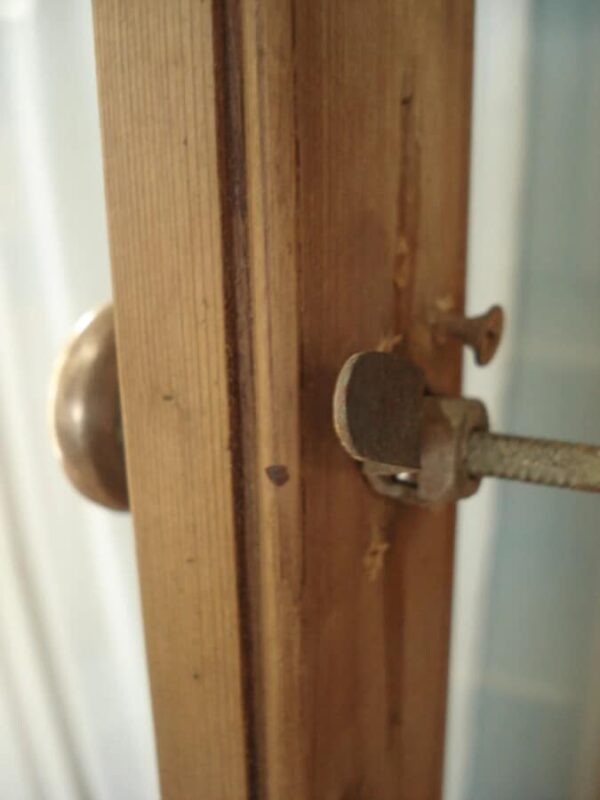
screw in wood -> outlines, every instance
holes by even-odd
[[[438,317],[433,326],[435,336],[442,344],[449,338],[459,339],[463,344],[472,348],[477,364],[486,365],[492,360],[500,344],[504,326],[504,312],[500,306],[494,305],[486,312],[479,316],[469,318],[459,314],[446,313]]]

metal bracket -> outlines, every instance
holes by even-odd
[[[334,394],[334,425],[342,445],[353,458],[363,463],[363,470],[368,481],[381,494],[413,504],[433,506],[467,497],[477,492],[482,476],[489,476],[600,493],[600,446],[490,434],[486,407],[478,400],[432,396],[427,394],[423,372],[405,357],[391,353],[367,352],[352,356],[340,371]]]

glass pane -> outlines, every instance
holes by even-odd
[[[508,313],[508,334],[495,363],[481,371],[467,362],[465,392],[487,401],[494,426],[509,432],[600,443],[600,264],[600,46],[600,5],[589,0],[509,2],[505,0],[479,0],[477,6],[470,248],[469,301],[472,312],[501,301]],[[594,496],[488,480],[476,497],[461,504],[453,617],[452,662],[445,781],[445,800],[598,798],[600,780],[600,500]]]

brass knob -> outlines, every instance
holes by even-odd
[[[54,443],[64,470],[71,483],[86,497],[111,509],[124,510],[129,508],[124,449],[121,421],[114,323],[112,306],[108,305],[96,311],[85,314],[77,324],[58,361],[53,378],[51,390],[51,424]]]

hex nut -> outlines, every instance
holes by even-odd
[[[421,434],[421,461],[419,471],[411,474],[393,474],[389,467],[371,462],[364,463],[364,472],[371,485],[379,492],[404,502],[428,507],[455,501],[472,495],[478,490],[480,480],[469,475],[466,466],[466,447],[469,435],[475,431],[487,431],[489,427],[485,406],[477,400],[458,398],[425,397],[423,401],[423,418]]]

